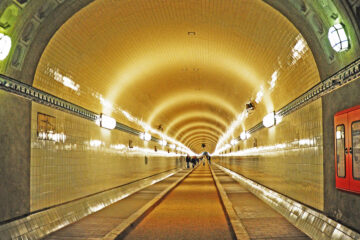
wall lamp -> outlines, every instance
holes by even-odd
[[[234,146],[238,143],[238,140],[236,139],[232,139],[230,142],[231,145]]]
[[[275,125],[275,114],[276,113],[272,112],[268,114],[263,118],[263,125],[268,128],[269,128]]]
[[[242,140],[246,140],[246,139],[250,138],[251,134],[247,132],[243,131],[240,135],[240,139]]]
[[[263,125],[268,128],[269,128],[275,125],[280,123],[282,120],[282,116],[275,114],[275,112],[272,112],[268,114],[263,118]]]
[[[167,141],[165,140],[160,140],[159,143],[161,146],[166,146],[167,145]]]
[[[116,121],[115,119],[110,117],[103,114],[101,114],[99,118],[96,120],[96,124],[100,126],[101,127],[112,130],[113,129],[116,127]]]
[[[12,43],[11,42],[11,38],[8,36],[1,33],[0,34],[0,61],[4,60],[8,55],[10,51]]]
[[[139,138],[145,141],[150,141],[152,137],[151,136],[150,134],[145,132],[146,133],[140,133],[139,137],[141,137]]]
[[[330,42],[331,47],[337,52],[340,52],[345,51],[349,49],[349,41],[345,31],[344,26],[343,24],[339,23],[340,24],[336,24],[330,27],[328,33],[328,38]]]

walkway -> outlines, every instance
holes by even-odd
[[[150,201],[161,192],[187,173],[189,170],[182,170],[174,175],[144,189],[139,191],[120,201],[109,206],[74,223],[51,234],[44,239],[48,240],[70,240],[101,239],[130,216]]]
[[[136,225],[123,238],[127,240],[150,239],[202,239],[206,240],[217,239],[235,239],[226,217],[209,167],[200,165],[178,185],[168,193],[162,201],[156,206]],[[269,239],[276,240],[305,240],[309,239],[306,235],[296,228],[283,217],[263,202],[245,189],[228,175],[213,165],[214,172],[232,204],[235,211],[251,239],[262,240]],[[53,240],[68,240],[101,239],[139,209],[150,201],[161,192],[187,174],[188,170],[186,169],[162,181],[144,189],[104,209],[62,229],[50,235],[44,239]]]
[[[207,240],[216,239],[233,239],[214,182],[209,167],[201,165],[196,169],[179,185],[147,216],[140,222],[138,226],[125,237],[126,240],[135,239],[203,239]]]
[[[311,239],[294,226],[282,216],[261,200],[244,188],[227,174],[215,166],[213,165],[214,172],[225,191],[243,225],[248,233],[251,240],[307,240]]]

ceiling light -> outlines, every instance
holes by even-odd
[[[109,129],[114,129],[116,126],[116,121],[115,119],[110,117],[103,114],[102,113],[99,120],[101,120],[96,122],[99,122],[101,127]]]
[[[172,149],[175,149],[176,148],[175,144],[171,144],[168,146]]]
[[[336,52],[340,52],[345,51],[349,49],[349,41],[344,29],[344,26],[341,24],[336,24],[329,28],[328,34],[328,38],[330,42],[331,46]]]
[[[275,116],[274,112],[272,112],[268,114],[263,118],[263,125],[268,128],[269,128],[275,125]]]
[[[0,34],[0,61],[4,60],[8,55],[10,51],[11,47],[11,38],[8,36],[1,33]]]

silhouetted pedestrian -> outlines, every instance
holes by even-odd
[[[191,159],[191,158],[188,154],[186,157],[187,168],[191,167],[189,166]]]

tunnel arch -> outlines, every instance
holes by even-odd
[[[5,146],[0,158],[13,160],[15,155],[18,161],[6,161],[6,173],[2,178],[9,182],[8,200],[24,201],[6,204],[0,211],[17,211],[13,218],[39,211],[122,184],[104,176],[104,172],[124,179],[129,168],[137,175],[138,166],[155,169],[177,167],[184,149],[169,150],[169,146],[159,147],[164,134],[180,140],[196,153],[203,152],[201,144],[207,143],[206,151],[211,153],[218,148],[219,138],[227,150],[220,160],[231,165],[255,181],[321,211],[353,228],[358,228],[359,219],[346,206],[360,200],[352,195],[337,191],[333,185],[334,157],[332,123],[334,113],[358,103],[356,90],[359,84],[351,82],[358,68],[359,48],[359,1],[305,0],[287,1],[263,0],[206,1],[163,1],[141,0],[126,1],[86,0],[42,0],[32,1],[2,0],[0,4],[0,12],[9,6],[16,6],[19,16],[4,24],[1,17],[0,32],[11,36],[13,45],[9,57],[0,62],[0,79],[14,83],[0,99],[4,103],[2,123],[6,127],[5,136],[16,140],[14,147]],[[58,127],[66,132],[69,141],[63,144],[41,144],[36,117],[40,112],[56,116]],[[84,185],[79,176],[92,180],[85,192],[59,196],[57,186],[51,186],[51,201],[43,190],[54,173],[57,179],[76,179],[72,189]],[[342,23],[350,40],[350,50],[336,54],[328,42],[327,31],[334,23]],[[102,113],[112,116],[120,123],[117,130],[109,131],[95,125],[92,118],[81,116],[74,109],[68,111],[71,104],[82,107],[94,117]],[[269,129],[263,127],[262,120],[267,113],[284,109],[284,121]],[[236,147],[229,146],[231,138],[238,138],[241,131],[251,129],[251,138],[237,143]],[[308,90],[315,86],[322,86],[322,81],[335,87],[319,97],[316,89]],[[81,159],[81,165],[68,168],[69,154],[74,159]],[[152,140],[144,142],[138,135],[151,131]],[[160,168],[156,167],[156,154],[164,154]],[[56,98],[67,106],[62,108],[50,102]],[[256,103],[253,110],[246,109],[245,103]],[[306,102],[298,108],[291,104],[301,100]],[[31,87],[44,95],[32,96]],[[79,174],[72,174],[80,166],[84,171]],[[70,189],[60,181],[61,191]],[[75,148],[85,150],[85,154],[75,153]],[[151,130],[142,123],[149,123],[157,132]],[[125,168],[115,165],[125,161]],[[238,120],[243,113],[247,114],[244,119]],[[283,181],[291,187],[284,188]],[[124,148],[127,152],[119,157]],[[27,84],[23,87],[17,80]],[[350,97],[342,102],[343,96]]]
[[[219,132],[218,132],[212,128],[202,127],[193,127],[189,129],[183,135],[179,136],[180,141],[186,142],[187,139],[191,137],[196,135],[197,133],[201,132],[206,133],[204,132],[211,134],[215,137],[219,135]]]
[[[338,55],[330,57],[327,43],[320,46],[321,39],[319,34],[312,34],[328,25],[331,22],[321,14],[322,9],[319,4],[304,0],[287,3],[280,3],[277,1],[267,0],[265,2],[279,11],[293,24],[299,29],[301,33],[310,45],[309,46],[314,56],[317,67],[316,71],[320,72],[321,79],[325,78],[326,76],[350,62],[355,53],[358,49],[357,38],[358,40],[358,31],[351,32],[351,35],[353,43],[350,51],[346,57]],[[76,3],[69,2],[59,4],[51,11],[47,12],[47,20],[52,16],[56,16],[56,23],[46,28],[41,24],[32,40],[39,39],[46,40],[41,42],[46,44],[48,39],[54,39],[59,32],[68,25],[72,18],[83,12],[90,14],[90,9],[96,4],[103,4],[90,1],[76,1]],[[25,56],[26,61],[23,61],[28,65],[24,66],[25,71],[19,71],[8,65],[5,71],[8,75],[13,76],[21,80],[25,77],[29,82],[28,78],[32,73],[31,82],[35,75],[35,69],[41,67],[36,65],[44,51],[45,46],[40,46],[36,47],[32,44]],[[347,7],[340,4],[324,3],[326,7],[331,7],[333,11],[340,15],[342,20],[348,25],[353,27],[354,29],[358,29],[357,25],[353,23],[354,16],[344,10]],[[24,12],[29,13],[26,17],[31,18],[31,11],[38,10],[42,7],[43,2],[39,0],[33,8],[24,8]],[[65,90],[59,95],[69,100],[75,100],[68,91]],[[146,118],[150,123],[160,110],[153,110],[149,118]],[[103,111],[101,107],[94,107],[95,104],[90,104],[85,106],[99,112]],[[183,70],[195,72],[202,68],[192,68],[186,65]],[[306,15],[310,12],[317,17],[312,20],[307,18]],[[128,124],[132,125],[124,119],[115,114],[115,117],[120,121],[124,120]],[[254,95],[258,89],[254,89],[255,92],[249,93],[250,98],[254,98]],[[269,106],[265,110],[261,110],[262,112],[271,110],[276,107]],[[264,96],[268,98],[266,102],[274,98],[265,93]],[[249,127],[260,118],[255,118],[255,120],[250,120]],[[259,2],[258,5],[267,9],[264,4]],[[20,32],[21,26],[20,22],[16,29]],[[306,24],[303,26],[299,23],[305,20]],[[15,42],[19,40],[20,36],[15,36]],[[225,61],[225,65],[229,65],[230,61]],[[140,115],[139,117],[144,118],[138,112],[134,115]],[[269,10],[274,14],[278,14],[273,10]],[[309,24],[314,20],[317,24]],[[255,40],[249,44],[257,44]],[[250,3],[244,0],[245,5]],[[142,68],[134,68],[138,71]],[[166,120],[168,117],[166,116],[162,119]],[[44,90],[48,87],[42,86]],[[145,60],[143,65],[147,65]],[[281,102],[289,101],[286,99]],[[144,103],[148,103],[146,99]],[[7,4],[7,1],[2,4]],[[252,69],[249,66],[248,70]]]
[[[216,140],[215,138],[211,138],[211,135],[203,134],[199,133],[198,135],[194,135],[194,137],[193,138],[189,138],[186,142],[189,146],[193,144],[205,143],[205,144],[210,145],[207,143],[215,143],[216,145]]]
[[[205,130],[197,130],[199,131],[194,131],[192,135],[182,141],[185,141],[183,142],[187,144],[192,140],[200,136],[200,135],[203,136],[208,136],[206,137],[210,138],[214,140],[217,140],[216,135],[215,135],[212,133],[210,133]]]

